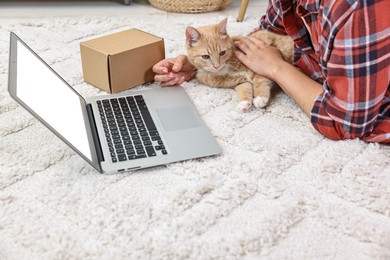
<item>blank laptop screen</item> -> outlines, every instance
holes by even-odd
[[[61,135],[87,158],[92,161],[92,157],[85,123],[82,110],[82,104],[79,96],[60,78],[28,49],[19,41],[17,43],[17,81],[16,95],[28,106],[48,124]]]

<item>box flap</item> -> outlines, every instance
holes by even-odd
[[[133,49],[156,42],[161,41],[162,38],[153,35],[142,31],[137,29],[130,29],[128,30],[112,34],[83,42],[86,45],[107,55],[120,53],[128,50]]]

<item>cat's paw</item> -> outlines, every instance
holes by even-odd
[[[252,102],[247,100],[245,100],[240,102],[239,102],[237,106],[237,110],[239,110],[241,112],[246,112],[251,108],[252,104]]]
[[[253,99],[253,103],[256,108],[263,108],[268,104],[269,100],[269,98],[261,96],[258,96]]]

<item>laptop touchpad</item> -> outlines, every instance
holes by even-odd
[[[177,106],[169,108],[155,109],[163,125],[165,131],[172,131],[190,128],[200,127],[201,125],[198,117],[195,113],[190,107],[186,106]]]

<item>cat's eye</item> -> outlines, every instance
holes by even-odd
[[[222,51],[218,54],[221,56],[224,56],[226,54],[226,50]]]
[[[211,57],[208,55],[202,55],[200,56],[204,59],[209,59]]]

